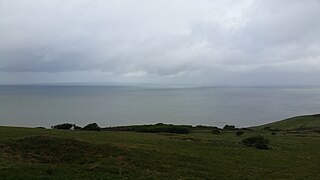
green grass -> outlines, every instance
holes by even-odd
[[[320,130],[320,114],[316,114],[314,115],[308,115],[295,117],[272,123],[256,127],[257,128],[262,129],[267,128],[277,130]]]
[[[30,128],[6,127],[0,127],[0,179],[126,179],[248,179],[320,179],[319,168],[320,164],[319,141],[320,135],[316,133],[299,134],[283,134],[278,132],[276,136],[267,131],[256,130],[250,131],[244,130],[244,134],[239,137],[235,135],[235,131],[224,131],[217,136],[208,131],[193,131],[189,134],[145,133],[122,131],[102,131],[98,132],[54,130]],[[262,135],[270,140],[270,150],[261,150],[242,145],[240,140],[256,135]]]

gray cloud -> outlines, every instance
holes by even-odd
[[[25,1],[21,0],[1,0],[0,5],[0,71],[2,75],[0,82],[4,83],[15,81],[37,82],[84,81],[163,82],[202,83],[207,84],[235,84],[239,85],[254,84],[311,84],[320,85],[316,77],[320,77],[320,24],[317,19],[320,15],[320,0],[301,1],[297,0],[271,1],[254,0],[228,1],[203,1],[185,0],[165,1],[161,0],[151,1],[143,0],[139,1],[119,0],[102,1],[72,0],[65,1],[59,0],[47,2],[36,0]],[[61,78],[62,74],[67,74],[68,78]]]

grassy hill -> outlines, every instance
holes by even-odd
[[[311,115],[299,116],[283,120],[256,127],[255,128],[261,129],[265,129],[284,130],[320,130],[320,114],[314,114],[316,115]]]
[[[188,134],[156,133],[147,133],[124,131],[101,131],[97,132],[44,129],[34,128],[0,127],[0,179],[320,179],[319,169],[320,155],[319,151],[320,143],[320,133],[300,134],[283,134],[271,135],[270,131],[254,130],[244,130],[244,135],[236,136],[234,131],[223,131],[219,134],[214,134],[209,131],[192,131]],[[261,150],[245,146],[241,142],[244,138],[251,137],[257,135],[262,135],[270,140],[270,150]]]

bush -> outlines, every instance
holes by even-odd
[[[183,134],[187,134],[191,131],[186,127],[180,126],[170,126],[172,127],[168,128],[168,132],[171,133]]]
[[[165,132],[172,133],[183,134],[187,134],[190,132],[189,128],[190,128],[189,126],[179,125],[170,125],[159,123],[158,124],[152,125],[145,125],[137,126],[133,127],[133,131],[139,132],[154,133]]]
[[[74,124],[73,126],[74,130],[81,130],[82,128],[81,127]]]
[[[63,123],[65,124],[60,124],[50,127],[53,129],[58,129],[69,130],[75,125],[68,123]]]
[[[192,128],[192,126],[184,125],[174,125],[170,124],[156,123],[158,124],[150,125],[140,125],[126,126],[122,126],[105,128],[106,130],[119,131],[131,131],[149,133],[159,133],[164,132],[171,133],[184,134],[188,134]]]
[[[244,134],[244,132],[240,130],[238,130],[237,132],[236,130],[236,135],[238,136],[242,136],[240,135]]]
[[[93,123],[89,124],[82,128],[82,130],[93,131],[100,131],[101,129],[96,123]]]
[[[271,135],[276,135],[276,133],[274,132],[272,132]]]
[[[223,129],[226,130],[235,130],[236,129],[234,125],[225,125]]]
[[[222,132],[217,128],[212,130],[212,134],[220,134]]]
[[[258,149],[268,149],[269,140],[264,138],[263,136],[257,135],[259,136],[255,136],[247,138],[243,140],[242,141],[243,144],[247,146],[254,147]]]
[[[320,129],[319,130],[315,130],[312,132],[316,133],[320,133]]]
[[[263,130],[271,130],[271,127],[267,126],[268,127],[264,127]]]
[[[218,127],[212,126],[198,125],[194,127],[191,129],[196,130],[211,130],[220,129]]]

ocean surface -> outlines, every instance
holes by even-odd
[[[226,124],[232,124],[238,127],[244,127],[258,125],[275,121],[290,117],[299,115],[320,113],[320,88],[316,87],[301,87],[297,88],[289,87],[285,88],[273,87],[252,87],[240,88],[230,87],[226,88],[218,87],[196,88],[164,88],[148,86],[110,86],[66,85],[15,85],[7,86],[2,85],[0,88],[0,125],[23,126],[33,127],[40,126],[48,127],[61,123],[68,122],[83,126],[94,121],[102,127],[120,125],[149,124],[159,122],[177,124],[204,125],[210,125],[222,127]]]

